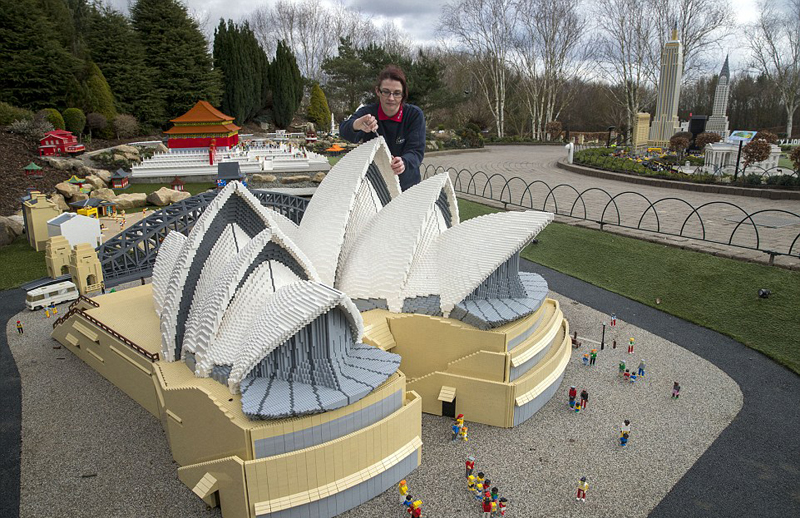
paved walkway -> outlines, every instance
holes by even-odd
[[[567,155],[562,146],[489,146],[483,150],[425,157],[424,164],[474,172],[483,171],[487,175],[477,175],[470,185],[470,175],[450,173],[457,191],[474,193],[512,204],[559,213],[558,221],[575,223],[579,221],[566,215],[588,218],[587,226],[598,228],[597,221],[620,223],[633,229],[605,226],[608,230],[693,249],[765,263],[770,257],[762,252],[690,239],[704,236],[710,240],[785,253],[791,251],[795,257],[776,257],[775,264],[800,268],[800,200],[778,200],[697,192],[648,186],[587,176],[557,168],[556,162]],[[755,217],[756,228],[747,222],[736,228],[745,215],[737,206],[751,214],[759,211],[770,210]],[[645,231],[660,229],[676,236],[665,236]],[[495,173],[511,180],[504,190],[505,180],[495,177],[486,182]],[[694,209],[710,203],[697,211],[703,220],[692,214]],[[665,200],[654,204],[658,214],[647,206],[659,200]],[[616,206],[608,202],[615,196]],[[577,197],[582,192],[582,203]],[[551,188],[554,195],[548,196]]]

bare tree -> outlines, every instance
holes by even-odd
[[[515,47],[517,51],[517,64],[523,77],[533,137],[542,139],[546,123],[558,119],[561,111],[574,97],[576,90],[568,87],[590,73],[592,67],[587,58],[585,47],[580,46],[587,27],[587,22],[580,13],[580,2],[576,0],[520,0],[517,5],[520,30],[515,39]]]
[[[653,0],[596,0],[596,18],[603,21],[598,24],[597,30],[600,41],[598,47],[600,63],[610,81],[610,86],[618,85],[622,88],[610,88],[609,91],[618,103],[625,107],[628,129],[633,128],[635,117],[644,103],[643,97],[649,84],[656,84],[656,68],[653,62],[652,48],[655,40],[655,25],[653,7]]]
[[[508,56],[512,46],[516,22],[515,2],[511,0],[453,0],[443,7],[440,22],[440,29],[453,37],[461,48],[471,54],[475,59],[475,66],[472,71],[475,78],[495,120],[497,136],[504,136],[504,119],[506,95],[506,82],[508,71]]]
[[[764,0],[759,4],[760,12],[758,21],[750,27],[750,45],[753,56],[753,67],[774,82],[786,111],[787,117],[786,129],[787,139],[792,137],[793,115],[800,101],[800,0],[788,0],[782,9],[774,0]]]
[[[697,73],[705,70],[707,62],[702,56],[709,54],[709,50],[714,48],[721,49],[722,43],[730,34],[734,26],[734,11],[729,0],[651,0],[653,9],[657,41],[653,48],[653,60],[656,65],[660,59],[661,49],[668,40],[673,29],[677,27],[680,40],[683,46],[683,82],[696,78]]]

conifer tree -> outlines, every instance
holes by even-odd
[[[155,89],[164,103],[164,120],[181,115],[199,100],[205,100],[214,105],[219,105],[221,93],[221,80],[219,72],[212,68],[212,60],[207,48],[207,43],[196,22],[188,15],[187,8],[177,0],[137,0],[131,7],[132,23],[143,45],[148,60],[155,73]]]
[[[268,61],[247,22],[239,26],[230,21],[221,21],[215,32],[213,55],[215,69],[220,70],[223,78],[223,90],[221,106],[223,112],[235,117],[238,125],[253,117],[265,105],[266,99],[264,85],[266,80]]]
[[[303,92],[302,79],[294,56],[286,44],[282,40],[277,46],[275,59],[270,68],[270,78],[272,86],[273,100],[273,117],[276,125],[281,128],[286,128],[290,125],[302,99]]]
[[[331,113],[324,93],[318,83],[314,83],[310,95],[310,100],[307,114],[309,119],[319,128],[326,128],[331,119]]]
[[[83,111],[77,108],[68,108],[62,113],[65,126],[65,129],[76,135],[81,135],[86,125],[86,117]]]

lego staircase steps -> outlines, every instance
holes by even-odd
[[[365,326],[364,331],[363,342],[386,351],[390,350],[396,346],[396,343],[389,327],[388,319],[384,317],[379,317],[374,323]]]

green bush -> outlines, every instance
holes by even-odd
[[[752,173],[744,176],[740,179],[743,185],[747,185],[754,186],[761,185],[762,181],[762,176],[756,173]]]
[[[55,129],[65,130],[65,122],[61,114],[54,108],[47,108],[39,111],[37,114],[41,114],[44,118],[46,120],[52,124]]]
[[[793,175],[789,175],[786,174],[782,175],[777,175],[771,176],[766,179],[766,184],[769,185],[774,186],[791,187],[800,186],[800,177]]]
[[[331,115],[328,103],[325,95],[318,83],[314,83],[311,90],[310,101],[307,111],[307,115],[310,120],[315,123],[318,130],[323,130],[327,128],[331,120]]]
[[[86,125],[86,117],[83,111],[78,108],[68,108],[63,112],[63,117],[66,129],[76,135],[81,135]]]
[[[5,102],[0,102],[0,125],[8,125],[18,120],[32,120],[34,115],[30,110],[15,107]]]

